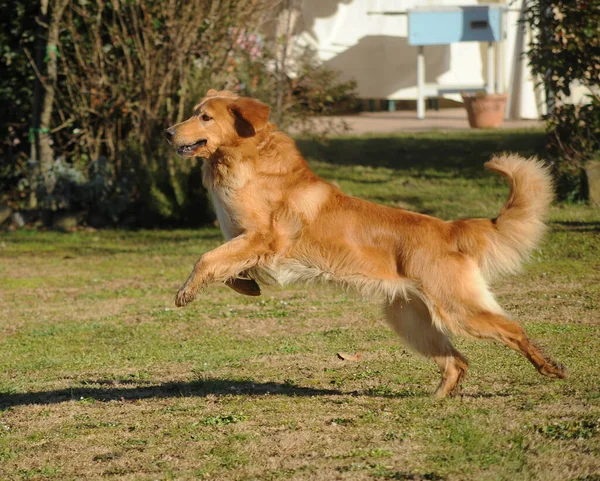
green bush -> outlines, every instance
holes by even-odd
[[[319,117],[357,110],[358,103],[355,80],[342,81],[339,72],[330,69],[321,64],[313,50],[286,44],[285,38],[265,38],[246,29],[236,30],[235,48],[231,53],[227,63],[227,73],[221,80],[220,86],[242,95],[256,98],[271,106],[271,120],[284,130],[291,128],[313,134],[317,128],[315,120]],[[343,126],[319,121],[321,127],[328,125],[329,129],[327,133],[337,130]],[[281,50],[290,50],[285,61],[281,59]]]
[[[600,148],[600,0],[571,0],[567,1],[535,0],[528,4],[526,19],[536,32],[528,52],[530,64],[534,73],[542,77],[547,93],[553,101],[546,119],[547,141],[547,152],[553,163],[559,198],[573,200],[584,198],[586,193],[583,167],[587,161],[597,159]],[[573,105],[563,102],[564,96],[569,96],[574,82],[588,89],[588,103]]]
[[[3,144],[0,165],[0,184],[13,208],[24,208],[33,197],[38,208],[54,211],[75,210],[88,212],[90,222],[111,224],[134,218],[136,223],[146,225],[201,224],[213,219],[201,181],[200,162],[179,159],[164,141],[164,130],[189,116],[195,103],[211,88],[228,89],[259,98],[273,107],[272,119],[285,128],[293,124],[310,124],[310,119],[352,102],[354,83],[339,81],[337,74],[317,65],[312,53],[305,51],[287,57],[295,66],[293,75],[282,54],[281,38],[262,37],[258,29],[281,13],[282,5],[275,6],[268,0],[175,0],[169,3],[159,2],[48,0],[49,8],[43,22],[29,26],[40,5],[25,8],[16,0],[0,0],[2,6],[16,14],[1,21],[5,28],[0,37],[6,43],[2,59],[8,77],[0,82],[0,100],[3,111],[14,113],[14,122],[2,132]],[[31,96],[34,73],[29,57],[34,44],[47,53],[41,72],[46,98],[52,98],[50,127],[38,135],[45,149],[41,156],[27,161],[30,139],[27,134],[34,123],[31,113]],[[13,155],[18,144],[19,156]]]
[[[20,183],[27,168],[28,146],[28,131],[31,114],[34,73],[28,57],[34,50],[36,24],[32,21],[39,8],[36,2],[20,2],[13,0],[0,0],[0,11],[11,13],[0,15],[0,88],[0,192],[5,194],[10,193],[10,197],[16,201],[25,197],[24,184]]]
[[[554,168],[556,188],[559,198],[565,200],[575,200],[584,199],[587,194],[585,174],[583,168],[586,162],[592,160],[600,160],[600,104],[597,98],[593,98],[591,104],[574,105],[570,104],[555,106],[551,114],[547,119],[547,140],[546,147],[549,154],[554,160],[553,166]]]

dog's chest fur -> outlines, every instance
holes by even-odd
[[[222,192],[210,190],[209,193],[221,231],[226,240],[230,240],[240,234],[241,229],[235,219],[228,202],[223,197]]]
[[[247,188],[253,177],[252,167],[244,162],[234,162],[222,156],[205,162],[202,169],[204,185],[208,191],[222,232],[226,240],[230,240],[243,232],[248,226],[248,211],[252,208],[243,201],[240,191]]]
[[[303,262],[287,258],[287,254],[302,228],[313,221],[329,198],[332,192],[331,186],[323,181],[318,181],[310,171],[303,172],[296,182],[288,182],[292,188],[280,179],[286,179],[284,175],[258,173],[254,163],[237,158],[219,156],[204,162],[203,168],[203,183],[209,193],[222,232],[226,240],[230,240],[245,232],[263,232],[267,241],[280,245],[279,255],[266,257],[261,263],[250,270],[250,276],[264,283],[276,282],[281,285],[327,277],[326,271],[310,262]]]

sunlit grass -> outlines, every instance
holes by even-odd
[[[251,480],[300,479],[594,480],[599,474],[600,420],[600,211],[584,205],[558,205],[551,208],[550,231],[522,274],[500,281],[495,287],[500,302],[550,355],[568,366],[569,379],[553,382],[539,376],[521,356],[496,344],[457,338],[456,344],[472,362],[461,396],[439,402],[430,396],[438,381],[435,365],[406,351],[381,319],[379,306],[333,287],[299,286],[283,290],[267,287],[260,298],[242,297],[222,287],[212,287],[185,309],[174,309],[173,296],[200,254],[222,242],[217,229],[162,231],[113,230],[71,233],[22,231],[0,234],[0,479],[186,479]],[[447,218],[496,215],[508,190],[502,180],[482,170],[482,163],[496,150],[516,150],[528,155],[541,151],[540,131],[408,135],[383,138],[357,137],[335,140],[327,147],[301,143],[314,170],[355,196]],[[363,353],[359,362],[339,360],[337,352]]]

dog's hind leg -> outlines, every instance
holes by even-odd
[[[481,312],[479,314],[467,317],[464,326],[466,332],[470,335],[479,338],[493,339],[500,342],[524,355],[538,371],[542,375],[554,378],[566,378],[566,370],[564,366],[544,356],[537,346],[530,340],[522,327],[517,323],[508,319],[505,315],[497,313],[487,312]]]
[[[521,353],[533,364],[540,373],[546,376],[564,378],[566,374],[564,367],[545,357],[537,347],[530,341],[523,328],[517,323],[508,318],[489,290],[479,270],[471,261],[458,257],[454,257],[448,267],[436,277],[443,278],[443,282],[432,283],[425,287],[437,294],[437,298],[443,299],[442,310],[444,314],[443,321],[445,326],[454,334],[464,334],[478,338],[496,340]],[[443,285],[443,292],[439,287]],[[438,292],[434,291],[438,287]]]
[[[468,363],[465,357],[453,347],[448,336],[439,330],[433,323],[429,309],[421,299],[415,297],[410,300],[398,299],[385,307],[386,318],[397,333],[401,336],[408,346],[420,354],[435,361],[441,371],[442,379],[436,391],[436,396],[441,398],[458,392],[459,385],[467,370]]]

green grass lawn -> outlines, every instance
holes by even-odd
[[[522,356],[494,343],[459,339],[455,341],[472,363],[460,396],[439,402],[430,396],[439,381],[435,365],[408,352],[382,320],[379,306],[348,292],[321,286],[299,286],[282,290],[266,287],[261,298],[248,298],[214,285],[186,309],[175,309],[172,298],[201,253],[222,242],[217,229],[146,231],[113,230],[71,233],[21,231],[0,233],[0,480],[177,479],[258,480],[294,479],[339,480],[600,480],[600,211],[584,205],[557,205],[552,208],[549,234],[522,274],[498,282],[494,289],[501,303],[551,356],[567,365],[569,378],[559,382],[540,377]],[[317,172],[353,195],[446,218],[496,215],[508,191],[503,180],[483,171],[482,165],[494,151],[511,150],[529,155],[542,150],[543,139],[540,131],[476,132],[337,138],[324,147],[304,140],[299,143]],[[337,352],[363,353],[359,362],[339,360]]]

